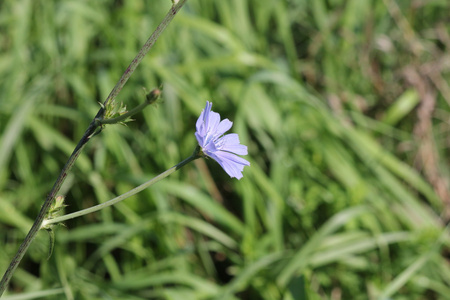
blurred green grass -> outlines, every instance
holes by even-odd
[[[39,235],[13,278],[8,295],[29,299],[265,299],[446,299],[450,293],[449,250],[449,131],[448,52],[450,45],[447,1],[305,1],[235,0],[221,1],[189,0],[117,98],[130,108],[144,101],[143,87],[150,89],[164,84],[163,102],[140,113],[129,126],[109,126],[89,143],[62,189],[67,196],[67,213],[88,207],[125,192],[188,157],[195,147],[194,124],[207,99],[214,103],[214,110],[234,122],[233,130],[249,148],[250,167],[245,168],[243,180],[231,180],[215,162],[199,160],[138,195],[110,209],[72,221],[57,229],[55,251],[50,260],[46,260],[48,241],[45,232]],[[29,228],[59,172],[103,100],[142,45],[170,7],[170,1],[57,1],[5,0],[0,3],[0,227],[0,270],[4,271]]]

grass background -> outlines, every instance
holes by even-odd
[[[213,102],[213,109],[234,122],[233,130],[249,148],[250,167],[245,168],[242,180],[230,179],[215,161],[197,160],[151,188],[109,209],[71,221],[56,229],[55,253],[47,261],[48,235],[41,232],[14,275],[6,299],[424,299],[450,299],[449,244],[450,197],[449,192],[450,101],[449,74],[450,27],[448,1],[275,0],[189,0],[130,79],[118,98],[131,108],[144,101],[143,87],[150,89],[164,84],[163,101],[139,114],[128,126],[109,126],[88,144],[62,189],[70,213],[108,200],[164,171],[191,154],[196,145],[194,124],[207,99]],[[168,0],[139,1],[5,0],[0,2],[0,272],[4,271],[25,235],[61,169],[89,123],[133,57],[172,5]]]

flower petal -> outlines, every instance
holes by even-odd
[[[216,137],[220,137],[221,136],[226,132],[231,129],[231,128],[233,124],[234,123],[227,119],[223,119],[219,124],[219,125],[216,130]]]
[[[201,132],[206,129],[206,127],[201,125],[204,124],[207,116],[211,110],[212,103],[211,103],[207,101],[206,104],[205,109],[203,109],[196,123],[196,128],[198,132],[206,133],[205,132]]]
[[[251,164],[248,161],[232,153],[224,151],[216,151],[215,154],[223,160],[228,160],[234,163],[234,164],[241,165],[249,166]]]
[[[230,177],[239,179],[243,177],[242,173],[245,166],[249,166],[251,164],[247,160],[228,152],[221,151],[217,151],[211,154],[212,158],[217,161]]]
[[[195,134],[197,140],[199,145],[202,147],[203,147],[203,135],[202,135],[197,131]]]
[[[228,134],[222,137],[216,141],[216,146],[218,150],[231,152],[240,155],[248,155],[247,146],[243,145],[241,145],[239,139],[238,134],[232,133],[233,134]]]
[[[219,124],[220,120],[220,116],[218,113],[214,112],[211,111],[208,115],[206,122],[205,121],[206,128],[205,143],[208,143],[216,139],[217,135],[217,128]]]
[[[204,109],[201,113],[199,118],[197,119],[196,126],[196,132],[195,134],[198,142],[201,147],[205,147],[208,143],[214,140],[216,135],[216,129],[219,124],[220,120],[220,116],[218,113],[211,111],[212,103],[207,101],[206,105]]]
[[[219,164],[231,178],[235,177],[235,178],[239,179],[243,177],[242,173],[244,166],[244,165],[234,163],[234,162],[222,156],[219,151],[217,152],[212,154],[212,158],[218,162]]]

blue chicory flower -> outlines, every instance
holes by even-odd
[[[245,166],[251,165],[248,161],[236,155],[248,155],[247,146],[240,144],[238,134],[233,133],[224,135],[232,126],[233,123],[227,119],[220,121],[220,116],[218,113],[211,111],[212,103],[207,101],[205,109],[202,112],[196,123],[196,130],[195,135],[203,154],[214,159],[227,173],[230,177],[239,179],[243,177],[242,172]]]

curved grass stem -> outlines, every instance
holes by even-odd
[[[194,152],[194,154],[188,158],[157,176],[135,188],[119,196],[105,202],[86,209],[81,210],[76,212],[58,217],[52,219],[46,220],[42,223],[42,228],[52,224],[56,224],[64,221],[78,217],[101,210],[102,209],[111,206],[128,198],[138,193],[156,183],[165,178],[188,163],[200,157],[199,155]]]

